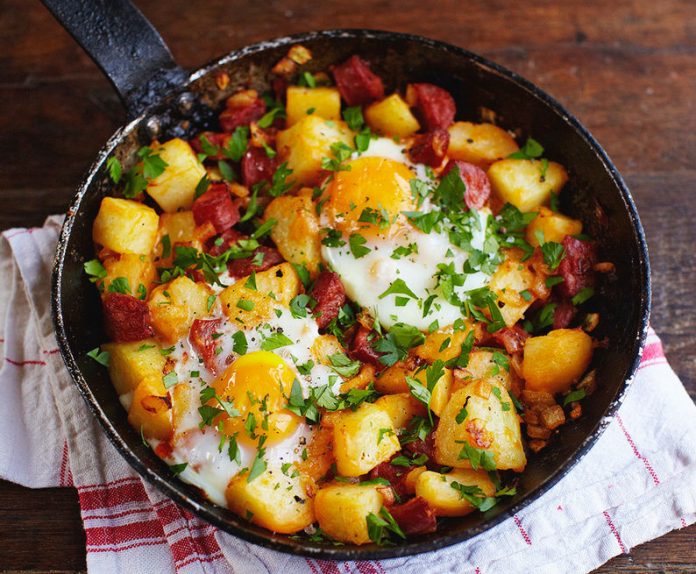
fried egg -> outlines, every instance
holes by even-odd
[[[338,273],[349,297],[363,307],[369,310],[380,323],[388,328],[398,322],[406,323],[425,331],[436,321],[439,327],[451,325],[462,315],[460,307],[449,302],[438,283],[438,264],[452,264],[457,273],[461,273],[470,253],[451,243],[446,230],[425,233],[412,225],[402,212],[428,213],[434,209],[427,199],[418,207],[411,189],[411,179],[425,179],[425,167],[408,161],[401,146],[385,138],[378,138],[370,143],[368,150],[348,163],[350,170],[336,172],[326,189],[327,199],[322,207],[321,224],[341,235],[334,235],[335,240],[322,245],[322,256],[332,269]],[[490,211],[482,210],[473,213],[470,244],[473,249],[484,251]],[[486,286],[491,278],[481,270],[467,274],[463,284],[454,287],[454,292],[461,298],[467,291]]]

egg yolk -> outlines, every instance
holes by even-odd
[[[345,233],[359,232],[366,234],[373,234],[384,230],[386,226],[383,222],[393,222],[401,211],[409,211],[415,208],[410,189],[410,182],[415,176],[407,166],[394,160],[378,157],[362,157],[347,163],[351,170],[337,172],[327,187],[327,200],[323,208],[329,219],[331,227]],[[363,219],[369,219],[370,213],[379,220],[377,222],[359,221],[365,209],[369,209]]]
[[[266,445],[279,442],[294,432],[300,422],[300,417],[285,409],[295,376],[294,372],[282,358],[273,353],[265,351],[257,351],[242,356],[235,360],[213,384],[218,396],[224,400],[233,402],[233,406],[239,411],[240,416],[230,417],[226,414],[221,415],[224,433],[229,436],[237,434],[237,440],[247,444],[254,444],[262,434],[267,436]],[[209,404],[218,407],[214,398]]]

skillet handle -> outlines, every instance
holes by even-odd
[[[42,0],[44,5],[81,46],[102,70],[112,83],[119,95],[131,118],[135,117],[150,105],[158,101],[168,92],[182,85],[189,75],[177,65],[164,41],[154,27],[129,0]]]

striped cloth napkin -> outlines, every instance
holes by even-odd
[[[70,379],[58,353],[50,319],[50,274],[61,218],[52,216],[42,228],[8,230],[0,238],[0,275],[5,278],[0,287],[0,477],[30,487],[72,486],[77,489],[86,533],[88,570],[97,573],[218,573],[295,572],[312,574],[463,573],[584,573],[639,544],[696,521],[696,408],[666,360],[658,337],[650,331],[640,367],[621,408],[591,452],[554,488],[509,520],[470,541],[422,555],[382,561],[334,562],[291,556],[252,545],[220,531],[182,509],[140,479],[107,440]]]

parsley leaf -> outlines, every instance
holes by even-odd
[[[416,327],[402,323],[395,323],[385,337],[377,340],[373,347],[377,351],[384,354],[379,359],[381,363],[389,366],[406,357],[408,350],[425,342],[425,336]]]
[[[586,397],[586,391],[583,389],[577,389],[572,391],[566,395],[563,402],[563,406],[567,406],[568,404],[582,400]]]
[[[358,373],[361,367],[360,361],[352,360],[344,353],[336,353],[328,356],[332,366],[332,369],[340,375],[346,378],[350,378]]]
[[[245,335],[243,331],[237,331],[232,335],[233,343],[233,352],[243,356],[247,351],[248,345]]]
[[[101,351],[98,346],[87,353],[87,356],[91,358],[103,366],[108,367],[109,365],[109,360],[110,356],[109,352],[105,351]]]
[[[362,112],[361,106],[352,106],[354,107],[349,107],[344,110],[342,115],[344,120],[347,124],[350,129],[355,132],[359,132],[363,128],[364,124],[364,118]]]
[[[92,260],[85,262],[83,267],[85,271],[90,277],[90,281],[94,283],[101,279],[105,278],[107,276],[107,272],[100,261],[97,259],[92,259]]]
[[[455,441],[458,442],[463,443],[463,447],[458,457],[461,460],[469,460],[470,463],[473,470],[478,470],[480,467],[487,471],[492,471],[496,470],[496,467],[493,453],[489,451],[475,448],[465,441]]]
[[[594,289],[591,287],[585,287],[579,291],[576,295],[572,297],[571,301],[573,305],[577,306],[580,305],[589,299],[594,296]]]
[[[382,299],[392,294],[398,294],[405,295],[414,299],[417,299],[417,295],[413,292],[401,278],[398,278],[392,282],[388,289],[386,289],[383,293],[379,295],[379,299]]]
[[[261,349],[265,351],[270,351],[289,345],[293,344],[293,341],[288,337],[282,333],[276,332],[267,337],[262,341],[261,345]]]
[[[533,159],[541,157],[544,151],[543,146],[537,141],[530,137],[528,137],[524,145],[518,151],[506,156],[511,159]]]
[[[247,150],[249,134],[249,128],[246,126],[238,126],[229,138],[223,151],[224,155],[233,161],[236,162],[240,161]]]
[[[369,253],[371,249],[365,246],[367,241],[364,236],[354,233],[349,236],[349,245],[351,252],[356,259],[362,258]]]
[[[118,184],[121,179],[122,173],[122,166],[118,158],[111,156],[113,157],[108,158],[106,165],[109,172],[110,177],[115,184]]]

